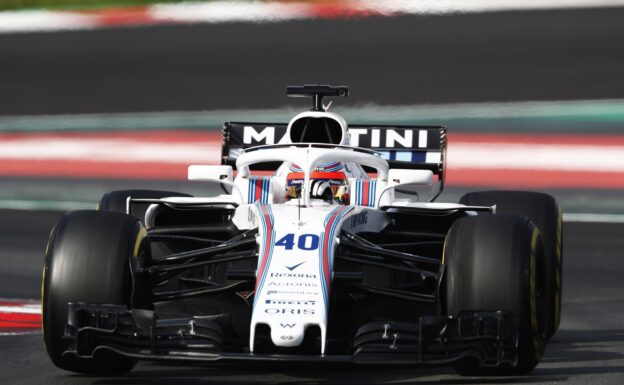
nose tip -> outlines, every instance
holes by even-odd
[[[290,322],[285,321],[283,322],[278,322],[271,325],[271,338],[274,345],[282,347],[293,347],[300,346],[303,341],[305,332],[305,328],[302,323]]]

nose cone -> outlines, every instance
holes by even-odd
[[[270,325],[271,331],[271,338],[274,345],[280,347],[293,347],[300,346],[303,341],[305,332],[305,325],[302,323],[298,323],[285,321],[283,322],[279,322]]]

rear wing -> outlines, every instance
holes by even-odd
[[[374,150],[380,153],[388,162],[391,168],[408,169],[424,169],[432,171],[438,178],[441,193],[444,183],[447,141],[446,134],[446,128],[442,126],[366,125],[349,125],[350,146]],[[232,122],[224,124],[223,131],[222,164],[235,166],[235,162],[238,157],[245,149],[256,146],[285,143],[287,124],[281,123],[259,123]],[[271,171],[276,169],[275,165],[266,164],[256,168],[256,170]]]

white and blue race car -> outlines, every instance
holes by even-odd
[[[66,212],[52,231],[46,252],[43,285],[43,319],[45,346],[52,361],[59,367],[73,372],[115,374],[131,370],[137,360],[201,363],[237,361],[428,365],[452,364],[460,374],[518,374],[530,372],[541,360],[545,345],[559,325],[561,296],[561,212],[552,196],[536,192],[496,191],[468,193],[457,203],[434,203],[444,185],[446,128],[429,126],[350,126],[340,115],[328,111],[321,99],[349,95],[346,86],[307,85],[287,88],[288,95],[313,97],[314,107],[295,116],[288,124],[252,123],[225,123],[222,165],[190,165],[187,178],[217,187],[221,193],[201,198],[169,191],[127,190],[105,193],[98,210]]]

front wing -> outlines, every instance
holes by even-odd
[[[216,318],[190,317],[161,319],[153,311],[141,309],[129,309],[125,306],[70,303],[65,338],[70,341],[70,348],[63,354],[85,358],[104,353],[112,353],[136,359],[159,361],[177,361],[189,363],[232,362],[244,361],[255,362],[343,363],[366,364],[441,365],[468,358],[474,359],[476,365],[487,366],[514,365],[516,361],[517,338],[515,317],[511,314],[499,311],[477,311],[460,313],[457,317],[447,316],[430,316],[420,317],[417,323],[375,322],[362,325],[351,339],[350,354],[312,354],[289,349],[269,354],[250,353],[247,348],[233,347]]]

